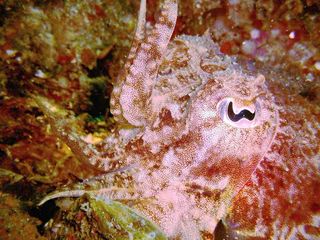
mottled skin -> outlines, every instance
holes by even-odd
[[[143,215],[154,221],[172,239],[212,239],[217,222],[224,216],[229,203],[250,177],[259,162],[267,151],[276,134],[278,121],[277,111],[273,99],[264,83],[264,75],[252,75],[241,70],[234,60],[221,54],[208,36],[199,37],[181,36],[170,42],[177,15],[177,3],[173,0],[165,0],[156,24],[149,29],[145,29],[145,1],[142,0],[140,10],[136,35],[125,66],[112,93],[111,111],[120,126],[98,146],[93,146],[84,142],[75,134],[70,131],[65,121],[54,116],[52,109],[43,103],[38,102],[48,116],[57,133],[79,157],[103,168],[107,173],[102,176],[86,181],[84,185],[95,186],[94,190],[72,190],[53,194],[46,197],[41,203],[56,197],[80,196],[86,192],[101,198],[124,201]]]
[[[254,173],[245,186],[236,197],[225,220],[229,239],[233,239],[237,236],[240,239],[308,239],[312,240],[320,239],[320,106],[309,102],[301,96],[292,93],[279,84],[271,84],[271,90],[279,107],[279,127],[273,143]]]

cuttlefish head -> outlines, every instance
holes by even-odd
[[[199,141],[198,154],[189,172],[192,178],[200,178],[208,184],[222,187],[217,183],[222,183],[228,187],[230,195],[234,196],[250,177],[253,172],[268,150],[274,138],[276,132],[278,121],[278,115],[273,99],[266,86],[264,76],[260,74],[254,76],[244,73],[240,70],[232,69],[227,70],[215,75],[198,93],[193,102],[189,114],[189,130],[198,136]]]

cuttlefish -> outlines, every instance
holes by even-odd
[[[134,39],[124,67],[114,86],[110,102],[111,112],[118,125],[105,140],[96,145],[87,143],[69,128],[68,121],[55,115],[54,109],[42,101],[38,101],[41,108],[47,115],[54,130],[79,158],[101,168],[106,174],[85,181],[88,183],[97,182],[102,186],[98,189],[72,190],[62,191],[48,195],[40,204],[54,198],[63,197],[77,197],[88,193],[101,199],[127,202],[137,212],[158,225],[161,230],[171,239],[214,239],[213,233],[219,220],[224,217],[231,201],[248,180],[270,147],[277,131],[278,121],[277,107],[269,91],[262,74],[254,74],[244,70],[236,63],[236,59],[223,55],[208,34],[201,36],[179,36],[171,40],[177,17],[177,0],[164,0],[156,22],[151,27],[146,27],[146,0],[141,0],[138,21]]]

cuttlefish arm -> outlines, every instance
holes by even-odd
[[[151,101],[150,97],[154,86],[159,66],[164,55],[168,44],[173,33],[177,17],[177,4],[176,0],[164,0],[159,17],[157,21],[150,31],[145,31],[145,23],[146,1],[141,0],[138,24],[133,43],[123,72],[119,77],[117,85],[114,87],[111,99],[111,112],[117,120],[125,119],[130,124],[137,127],[142,127],[150,124],[152,114]]]
[[[82,162],[86,162],[92,165],[97,167],[102,170],[109,171],[113,168],[114,164],[112,159],[106,159],[106,157],[102,158],[101,155],[95,147],[94,145],[83,140],[72,128],[71,122],[75,120],[73,116],[69,116],[65,110],[59,109],[59,107],[44,97],[32,95],[32,99],[36,102],[41,111],[45,114],[52,129],[54,134],[64,142],[66,143],[71,150]]]
[[[135,200],[139,198],[143,195],[143,191],[136,188],[133,182],[125,179],[127,175],[130,179],[130,176],[139,169],[139,166],[135,164],[130,164],[130,165],[114,170],[102,175],[97,176],[87,179],[82,182],[75,185],[69,189],[61,190],[51,193],[43,198],[37,205],[40,206],[50,200],[58,198],[71,197],[80,197],[85,194],[99,198],[105,200]]]
[[[62,191],[54,193],[48,195],[40,201],[37,205],[40,206],[49,201],[53,199],[60,198],[65,198],[80,197],[84,195],[84,194],[88,194],[95,197],[106,200],[130,200],[135,199],[137,198],[134,190],[131,190],[126,188],[112,187],[108,187],[110,188],[106,188],[97,190],[70,190]]]

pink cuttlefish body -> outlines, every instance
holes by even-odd
[[[260,74],[256,76],[244,71],[232,58],[222,55],[209,37],[181,36],[170,42],[177,18],[177,2],[173,0],[165,0],[158,19],[151,29],[145,29],[146,0],[141,0],[138,24],[133,44],[123,71],[114,87],[111,100],[111,111],[120,126],[117,130],[97,146],[86,143],[68,129],[63,120],[56,119],[51,111],[43,104],[42,109],[47,113],[55,130],[77,156],[103,168],[107,173],[101,177],[87,181],[102,183],[102,188],[91,190],[73,190],[55,193],[46,197],[41,203],[56,197],[76,197],[88,192],[100,198],[131,202],[130,206],[142,215],[152,220],[172,239],[189,239],[213,238],[213,233],[217,223],[224,215],[232,199],[247,181],[269,148],[276,134],[278,122],[277,112],[273,99],[264,83],[264,76]]]

